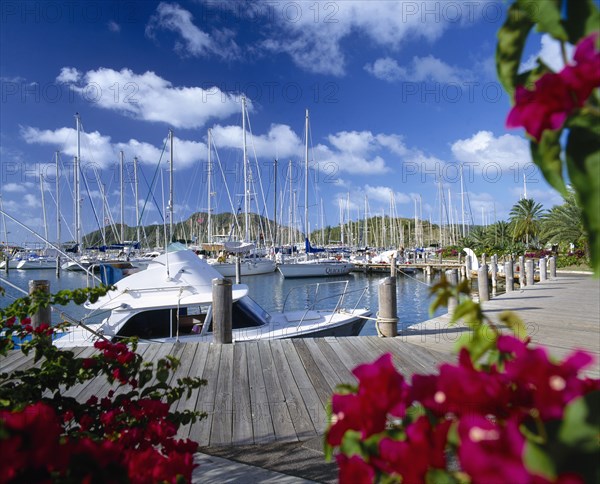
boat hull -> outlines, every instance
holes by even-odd
[[[348,275],[354,268],[354,264],[350,263],[342,262],[305,263],[300,261],[299,263],[287,264],[280,264],[278,267],[279,272],[286,278],[326,277],[343,276]]]
[[[266,260],[256,262],[252,261],[242,261],[240,264],[240,276],[258,275],[270,273],[274,272],[276,269],[276,264],[274,261]],[[220,263],[218,262],[210,265],[224,277],[235,277],[236,273],[236,267],[235,263]]]

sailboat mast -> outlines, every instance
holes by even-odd
[[[45,240],[47,241],[48,239],[48,228],[45,203],[44,189],[43,178],[43,174],[40,173],[40,186],[41,198],[43,217],[44,228],[44,232]],[[48,243],[46,242],[46,248],[48,247]]]
[[[120,237],[121,243],[125,243],[124,218],[124,153],[121,149],[120,154],[120,226],[121,224],[120,231]]]
[[[305,204],[304,213],[305,235],[307,239],[309,236],[308,209],[308,192],[309,170],[308,147],[309,125],[309,114],[308,109],[306,109],[305,122],[305,187],[304,206]]]
[[[136,241],[140,243],[140,227],[139,214],[138,191],[139,188],[138,183],[138,158],[134,156],[134,175],[135,205],[136,227]]]
[[[278,194],[277,182],[278,172],[278,161],[276,157],[274,160],[274,219],[273,242],[273,246],[276,247],[277,243],[278,234],[277,217],[277,212],[278,206],[277,208]]]
[[[174,206],[173,199],[173,191],[174,187],[173,172],[173,131],[172,129],[169,130],[170,146],[170,156],[169,183],[169,202],[168,206],[169,212],[169,237],[172,241],[173,235]],[[167,244],[170,240],[168,242],[166,241]]]
[[[79,113],[76,113],[77,147],[77,155],[75,159],[74,168],[75,201],[74,209],[75,221],[75,231],[77,251],[81,253],[81,244],[82,240],[81,233],[81,208],[80,204],[81,200],[80,191],[80,151],[81,141],[80,137],[81,125],[80,117]]]
[[[465,218],[464,197],[464,192],[463,171],[463,167],[461,163],[460,169],[460,173],[461,193],[461,209],[462,217],[461,215],[462,221],[462,236],[465,237],[466,235]]]
[[[244,183],[244,241],[249,242],[249,210],[250,202],[249,197],[248,176],[247,153],[246,126],[246,100],[245,96],[242,96],[242,125],[243,147],[243,161]]]
[[[56,164],[55,168],[56,182],[56,189],[55,187],[56,195],[56,216],[57,238],[57,246],[60,250],[61,238],[61,224],[60,201],[60,186],[59,173],[60,175],[59,168],[59,150],[56,153]]]
[[[208,152],[207,187],[208,191],[207,200],[207,242],[211,244],[213,236],[212,229],[212,153],[211,155],[212,147],[212,133],[211,129],[208,129]]]

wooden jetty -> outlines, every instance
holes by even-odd
[[[451,351],[457,336],[467,329],[459,327],[448,328],[448,315],[415,326],[394,338],[360,337],[278,340],[228,344],[185,343],[140,345],[139,350],[145,360],[154,361],[170,353],[183,362],[174,377],[197,376],[207,379],[208,385],[195,391],[190,399],[177,402],[177,409],[193,408],[207,412],[208,418],[181,429],[180,436],[192,438],[203,446],[227,446],[306,441],[322,434],[326,426],[326,406],[337,384],[355,382],[351,370],[359,364],[372,361],[384,353],[392,353],[395,365],[408,379],[412,373],[434,373],[439,362],[456,360]],[[485,314],[495,319],[502,310],[514,310],[524,319],[534,343],[545,344],[554,356],[561,357],[576,347],[596,354],[596,364],[587,374],[599,376],[600,336],[600,281],[585,276],[555,278],[484,302]],[[92,395],[103,396],[111,389],[104,379],[96,379],[68,390],[69,394],[84,401]],[[0,357],[0,371],[9,372],[34,365],[32,357],[16,351],[5,357]],[[93,354],[94,348],[76,348],[76,352],[83,357]],[[402,321],[402,307],[398,314]]]

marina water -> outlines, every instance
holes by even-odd
[[[285,310],[297,310],[304,309],[308,301],[313,301],[316,293],[321,302],[319,306],[333,308],[337,300],[336,295],[342,291],[347,280],[347,294],[343,306],[350,309],[355,306],[371,308],[373,319],[378,311],[378,285],[387,274],[365,274],[361,272],[355,272],[348,276],[324,278],[286,279],[277,271],[269,274],[242,277],[241,282],[249,286],[249,295],[269,312],[281,311],[285,305]],[[397,292],[399,329],[430,319],[429,308],[433,299],[428,291],[437,278],[428,278],[419,270],[412,274],[399,274],[397,278]],[[63,289],[72,289],[86,287],[88,276],[83,273],[65,271],[61,272],[61,277],[57,278],[53,270],[10,270],[8,277],[3,271],[0,276],[27,292],[29,280],[42,279],[50,280],[50,292],[55,293]],[[6,294],[0,297],[0,305],[4,307],[25,294],[0,281],[0,285],[6,289]],[[71,317],[82,318],[87,312],[84,308],[72,304],[62,309]],[[368,321],[360,335],[373,336],[377,334],[374,321]],[[91,321],[99,322],[106,315],[98,314]],[[60,314],[53,312],[53,322],[60,321]],[[433,316],[443,314],[446,310],[440,309]]]

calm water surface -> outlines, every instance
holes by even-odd
[[[378,285],[386,275],[357,273],[342,277],[299,279],[284,279],[278,271],[271,274],[243,277],[241,282],[249,285],[249,295],[269,312],[281,311],[285,306],[285,310],[303,309],[309,300],[313,300],[316,292],[320,302],[317,307],[330,308],[335,306],[338,297],[327,297],[339,294],[344,287],[344,283],[348,282],[348,293],[343,307],[369,307],[375,316],[378,306]],[[398,275],[397,283],[398,314],[401,328],[430,319],[429,309],[432,299],[429,295],[429,285],[437,279],[427,280],[420,270],[413,275]],[[63,289],[72,289],[86,286],[86,274],[64,271],[58,279],[53,270],[25,271],[11,270],[7,278],[5,272],[0,272],[0,277],[27,291],[29,281],[35,279],[49,279],[53,293]],[[23,294],[0,281],[0,285],[6,289],[6,296],[0,296],[0,306],[5,306]],[[61,309],[77,319],[86,313],[82,307],[71,305]],[[368,321],[361,335],[376,335],[376,330],[373,322]],[[53,321],[57,322],[60,318],[58,313],[53,312]],[[442,314],[444,310],[439,310],[434,316]]]

